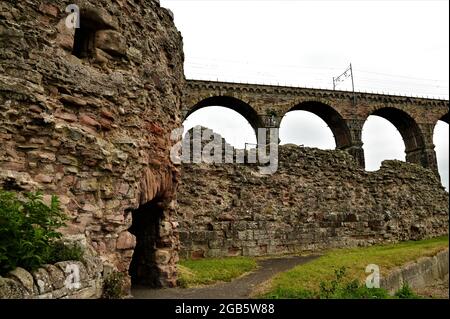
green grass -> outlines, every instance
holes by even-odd
[[[210,258],[194,260],[181,260],[178,265],[179,279],[179,285],[183,287],[190,287],[211,284],[218,282],[227,282],[257,268],[257,264],[256,259],[249,257],[229,257],[225,258]]]
[[[310,298],[319,295],[320,287],[321,282],[329,282],[333,280],[335,276],[335,271],[343,267],[346,269],[345,277],[349,280],[357,280],[362,283],[368,275],[365,273],[365,269],[368,264],[374,264],[378,265],[382,276],[387,274],[394,268],[402,265],[408,262],[414,261],[421,257],[432,256],[448,247],[448,236],[444,236],[427,240],[402,242],[398,244],[380,245],[362,248],[344,249],[337,249],[326,252],[323,256],[306,264],[297,266],[291,270],[277,275],[271,281],[258,296],[265,298]]]

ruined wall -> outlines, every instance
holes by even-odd
[[[124,272],[128,270],[136,240],[127,230],[132,222],[132,209],[155,199],[164,210],[157,226],[159,235],[154,259],[160,272],[160,285],[175,285],[175,265],[177,258],[178,238],[175,229],[173,196],[179,173],[169,160],[170,131],[180,125],[180,100],[184,83],[182,41],[181,36],[174,26],[172,14],[155,1],[145,0],[124,1],[120,0],[99,0],[91,1],[73,0],[31,1],[2,0],[0,4],[0,188],[19,191],[40,190],[46,195],[57,194],[70,220],[65,234],[82,234],[102,258],[102,262]],[[78,4],[81,10],[81,30],[68,29],[65,25],[67,4]]]
[[[187,257],[282,254],[336,247],[363,246],[377,243],[426,238],[448,233],[448,194],[432,171],[418,165],[396,161],[384,161],[379,171],[369,172],[359,168],[352,156],[344,151],[337,150],[329,151],[289,145],[279,147],[279,169],[274,175],[259,175],[257,165],[209,164],[182,164],[182,181],[177,192],[180,227],[181,255]]]

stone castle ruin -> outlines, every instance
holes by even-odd
[[[279,169],[272,175],[260,174],[257,164],[222,164],[188,163],[182,164],[182,176],[177,192],[179,231],[181,244],[180,255],[185,258],[237,256],[258,256],[317,251],[327,248],[365,246],[378,243],[428,238],[448,234],[448,194],[433,171],[420,166],[395,160],[383,162],[379,171],[368,172],[360,167],[353,156],[342,150],[323,150],[287,144],[278,146]]]
[[[434,158],[428,140],[419,141],[416,127],[413,135],[408,135],[412,163],[386,162],[379,171],[369,173],[359,166],[353,144],[344,145],[341,150],[327,151],[289,146],[280,146],[280,165],[278,173],[261,177],[251,165],[174,165],[170,159],[170,149],[175,143],[170,137],[172,130],[181,126],[186,114],[183,99],[188,86],[184,76],[182,38],[174,25],[172,13],[150,0],[79,0],[25,1],[7,0],[0,3],[0,189],[17,191],[42,191],[46,198],[54,194],[59,197],[63,208],[70,218],[67,228],[62,230],[67,238],[79,238],[99,261],[101,275],[112,269],[128,274],[129,284],[141,284],[157,287],[172,287],[176,285],[178,256],[191,257],[276,254],[333,247],[364,245],[380,242],[425,238],[448,233],[448,194],[442,187],[434,171]],[[431,110],[430,123],[448,114],[448,101],[424,101],[423,110]],[[80,8],[80,28],[66,28],[67,6],[74,3]],[[53,277],[48,267],[41,271],[43,278]],[[354,137],[358,133],[342,131],[345,136]],[[415,141],[422,148],[415,152]],[[88,273],[92,267],[85,265]]]

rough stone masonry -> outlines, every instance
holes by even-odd
[[[432,171],[413,164],[386,162],[379,172],[369,173],[358,167],[352,157],[344,151],[322,151],[289,146],[281,147],[279,172],[271,176],[259,176],[254,166],[208,165],[183,166],[183,182],[178,191],[178,207],[175,196],[181,170],[170,161],[170,132],[181,125],[181,103],[184,87],[182,37],[174,26],[172,14],[153,0],[26,0],[2,0],[0,4],[0,188],[15,191],[42,191],[47,197],[57,194],[70,220],[64,232],[67,236],[79,236],[97,254],[103,269],[114,269],[128,274],[134,283],[173,287],[176,283],[176,265],[180,246],[178,230],[180,221],[183,256],[261,255],[311,249],[421,238],[448,233],[448,196]],[[73,2],[80,7],[80,29],[68,29],[65,24],[68,13],[64,9]],[[42,276],[52,276],[43,268]]]
[[[423,239],[448,234],[448,194],[433,171],[416,164],[397,161],[384,161],[378,171],[368,172],[360,167],[353,156],[343,150],[322,150],[291,145],[279,145],[279,168],[273,175],[260,175],[257,165],[231,164],[182,164],[182,180],[177,192],[180,227],[181,256],[193,258],[242,255],[259,256],[322,250],[326,248],[364,246],[376,243]]]
[[[127,231],[132,225],[132,214],[154,213],[156,225],[147,225],[143,236],[151,237],[153,233],[158,232],[157,240],[149,248],[151,256],[134,265],[134,272],[139,280],[159,286],[173,286],[176,282],[176,266],[179,241],[176,229],[174,193],[179,173],[169,160],[170,132],[180,125],[180,101],[184,84],[182,38],[174,26],[172,14],[155,1],[145,0],[105,0],[87,1],[79,0],[25,1],[8,0],[0,2],[0,187],[7,190],[29,191],[40,190],[46,195],[57,194],[70,220],[68,228],[63,230],[66,235],[82,234],[101,257],[104,264],[124,272],[128,272],[136,242],[136,236]],[[80,9],[80,29],[66,28],[66,7],[74,2]],[[152,267],[153,275],[147,278],[144,267]],[[155,211],[133,211],[141,206]]]

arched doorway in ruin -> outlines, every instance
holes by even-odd
[[[129,230],[136,238],[136,243],[129,269],[129,273],[132,285],[143,285],[153,287],[162,287],[160,279],[162,275],[156,259],[156,252],[158,248],[162,246],[159,228],[163,217],[163,210],[161,201],[156,198],[149,202],[139,206],[139,208],[132,211],[132,225]]]
[[[128,230],[131,234],[135,236],[136,242],[129,266],[128,273],[131,279],[132,286],[145,286],[155,288],[176,286],[176,263],[178,259],[178,247],[179,241],[175,229],[174,186],[176,178],[175,172],[156,172],[153,170],[147,169],[141,182],[140,198],[139,200],[140,204],[138,208],[131,210],[132,223]]]

